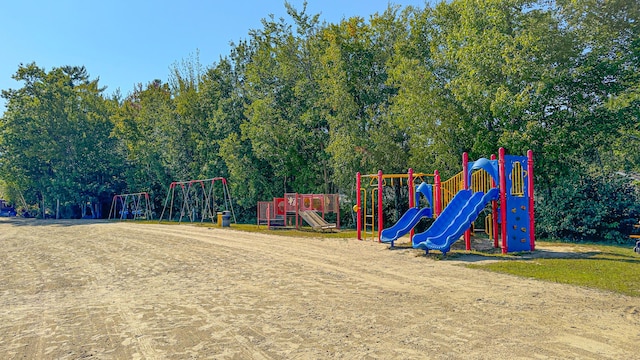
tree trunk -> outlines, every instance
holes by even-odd
[[[92,218],[95,219],[100,219],[102,218],[101,207],[101,203],[99,202],[93,204],[94,206],[92,212]]]

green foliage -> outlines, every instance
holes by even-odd
[[[250,140],[252,152],[256,158],[267,164],[281,193],[293,191],[300,192],[328,191],[331,187],[331,180],[328,176],[328,154],[324,152],[328,138],[328,125],[318,106],[321,94],[318,92],[317,75],[320,70],[319,55],[323,50],[324,44],[317,34],[319,26],[318,15],[312,16],[307,15],[304,9],[299,12],[286,3],[288,13],[294,21],[294,27],[281,20],[277,21],[273,18],[263,20],[264,29],[251,31],[250,47],[251,49],[250,60],[246,66],[244,75],[246,79],[244,91],[247,98],[246,114],[247,120],[240,127],[243,139]]]
[[[170,181],[227,176],[241,218],[252,221],[257,200],[267,200],[286,192],[340,192],[353,198],[355,172],[406,172],[409,167],[424,173],[438,169],[445,179],[459,171],[461,153],[467,151],[472,159],[487,156],[504,146],[510,154],[524,154],[528,148],[534,151],[539,230],[546,236],[622,241],[637,213],[638,199],[635,189],[606,174],[640,174],[640,70],[640,2],[619,1],[455,0],[424,8],[389,6],[386,11],[367,17],[346,18],[336,24],[321,23],[320,18],[285,3],[288,19],[264,18],[261,27],[250,31],[246,40],[233,44],[229,55],[210,65],[200,64],[197,54],[173,65],[169,82],[157,80],[136,87],[125,98],[104,99],[96,81],[89,79],[84,68],[65,67],[46,72],[33,64],[20,67],[15,77],[25,85],[21,89],[2,91],[8,102],[0,135],[2,181],[33,204],[58,198],[71,205],[104,200],[117,191],[151,191],[156,207],[162,206]],[[402,211],[401,206],[388,201],[389,213]]]
[[[322,103],[330,128],[330,137],[327,150],[331,155],[334,178],[340,188],[347,188],[353,181],[353,177],[356,172],[372,172],[382,169],[389,174],[403,169],[407,158],[407,151],[404,131],[388,120],[388,110],[391,99],[397,94],[397,87],[386,82],[389,76],[387,64],[394,55],[396,42],[405,35],[405,18],[399,17],[397,8],[390,7],[386,12],[372,16],[369,24],[359,17],[343,20],[340,24],[327,26],[323,35],[329,45],[321,58],[325,71],[320,80],[323,94]]]
[[[169,183],[175,179],[186,175],[184,169],[180,167],[179,146],[173,146],[177,140],[174,135],[181,129],[174,126],[174,115],[169,86],[157,80],[148,84],[144,90],[140,84],[132,94],[125,99],[111,118],[114,124],[113,136],[119,139],[121,155],[127,162],[126,174],[127,182],[127,187],[124,191],[130,193],[146,191],[151,192],[156,206],[160,206],[162,199],[166,194]]]
[[[52,202],[59,200],[63,206],[78,206],[88,203],[104,203],[111,198],[112,191],[120,186],[121,162],[115,151],[117,142],[110,135],[112,127],[109,117],[113,107],[103,96],[97,80],[90,80],[85,68],[67,66],[53,69],[48,72],[32,63],[19,68],[13,79],[24,83],[21,89],[3,91],[2,96],[9,102],[0,124],[2,136],[0,140],[1,166],[4,181],[16,190],[24,194],[28,202],[41,204],[45,207],[53,207]],[[98,205],[96,215],[100,213]]]
[[[536,211],[536,230],[540,237],[569,239],[574,241],[585,240],[595,241],[600,240],[621,243],[630,243],[629,235],[640,217],[640,194],[637,187],[629,183],[629,179],[597,175],[590,176],[585,174],[579,177],[571,179],[553,191],[543,196],[539,196]]]

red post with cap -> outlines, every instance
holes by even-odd
[[[469,160],[467,151],[466,153],[465,151],[463,154],[463,164],[462,162],[463,168],[463,188],[464,190],[468,190],[470,186],[469,182],[468,169],[468,164]],[[465,247],[467,251],[471,249],[471,230],[469,227],[469,229],[465,231],[464,236],[465,243]]]
[[[381,232],[383,228],[383,174],[382,170],[379,170],[378,173],[378,241],[381,242]]]
[[[442,210],[442,199],[441,180],[440,175],[438,170],[434,170],[434,185],[435,191],[434,189],[435,194],[434,199],[435,204],[434,205],[434,209],[435,217],[439,216]]]
[[[504,148],[499,148],[499,176],[500,198],[500,206],[501,228],[502,249],[502,253],[505,254],[508,252],[507,235],[506,228],[507,226],[506,221],[507,213],[506,180],[505,157],[505,152]]]
[[[527,165],[528,187],[529,209],[530,235],[530,250],[533,251],[535,250],[535,228],[534,205],[534,166],[533,154],[532,150],[527,150]]]
[[[412,208],[419,205],[415,203],[415,193],[414,180],[414,176],[413,169],[409,167],[408,172],[408,183],[407,183],[409,195],[409,208]],[[410,239],[414,239],[413,238],[415,231],[412,227],[410,234]]]
[[[492,204],[492,229],[494,244],[494,248],[500,247],[499,246],[499,237],[498,218],[497,201],[493,199]],[[492,176],[491,184],[494,189],[497,185],[493,177]],[[491,160],[495,162],[496,158],[495,154],[491,154]]]
[[[356,213],[357,235],[357,240],[362,240],[362,234],[361,236],[362,228],[362,220],[361,197],[361,173],[357,171],[356,178],[356,209],[355,207]]]

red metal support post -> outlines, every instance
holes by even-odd
[[[409,202],[409,207],[411,208],[416,206],[415,201],[415,192],[413,175],[414,173],[412,168],[408,168],[408,182]]]
[[[435,210],[434,208],[435,216],[438,217],[439,216],[442,210],[442,199],[441,180],[438,169],[434,171],[434,176],[435,194],[434,198],[435,206],[434,204]]]
[[[528,150],[527,153],[528,160],[527,163],[528,189],[529,211],[530,233],[530,247],[531,251],[535,251],[535,232],[534,199],[534,166],[533,154],[532,150]]]
[[[362,233],[362,220],[361,197],[361,173],[357,171],[356,178],[356,206],[355,210],[357,214],[356,213],[357,233],[357,239],[362,241],[361,231]]]
[[[267,230],[270,230],[270,204],[267,204]]]
[[[414,173],[412,168],[408,168],[408,181],[407,186],[408,184],[409,200],[409,208],[412,208],[419,205],[415,203],[415,196],[414,177]],[[412,228],[410,232],[410,239],[413,240],[413,235],[414,237],[415,230]]]
[[[500,205],[501,231],[502,245],[502,253],[505,254],[508,252],[507,235],[506,231],[507,227],[506,221],[507,213],[506,179],[505,158],[505,152],[504,148],[499,148],[499,171]]]
[[[340,230],[340,198],[339,194],[336,194],[334,201],[335,201],[335,204],[337,216],[336,217],[337,229]]]
[[[378,173],[378,241],[381,242],[381,232],[383,228],[383,174],[382,170],[379,170]]]
[[[468,168],[468,164],[469,160],[467,152],[464,152],[462,161],[463,173],[463,189],[468,190],[470,185],[469,183]],[[467,251],[471,250],[471,230],[470,228],[464,233],[465,247]]]
[[[493,232],[494,248],[498,248],[499,246],[499,237],[498,220],[497,201],[495,200],[493,201],[492,202],[492,226]],[[494,179],[492,178],[491,184],[494,189],[497,185]],[[496,160],[496,158],[495,154],[491,154],[491,160]]]
[[[295,220],[296,230],[300,229],[299,228],[299,218],[298,220],[299,214],[299,204],[300,206],[299,198],[299,194],[297,193],[295,193]]]

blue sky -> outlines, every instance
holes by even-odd
[[[128,0],[0,0],[0,89],[18,88],[22,85],[11,78],[21,64],[33,62],[47,70],[66,65],[85,65],[92,79],[100,77],[100,84],[107,87],[106,93],[111,95],[118,87],[123,95],[128,94],[137,83],[146,83],[155,79],[167,80],[170,66],[199,53],[200,64],[207,66],[230,53],[229,43],[247,38],[249,30],[261,28],[260,20],[271,14],[288,19],[283,0],[260,1],[256,0]],[[375,12],[383,12],[390,3],[386,0],[308,0],[307,13],[313,14],[321,13],[321,21],[336,23],[345,18],[360,16],[366,19]],[[390,2],[404,7],[410,5],[424,8],[426,0],[394,0]],[[295,8],[302,9],[303,0],[289,0]],[[5,109],[4,99],[0,99],[0,113]]]

